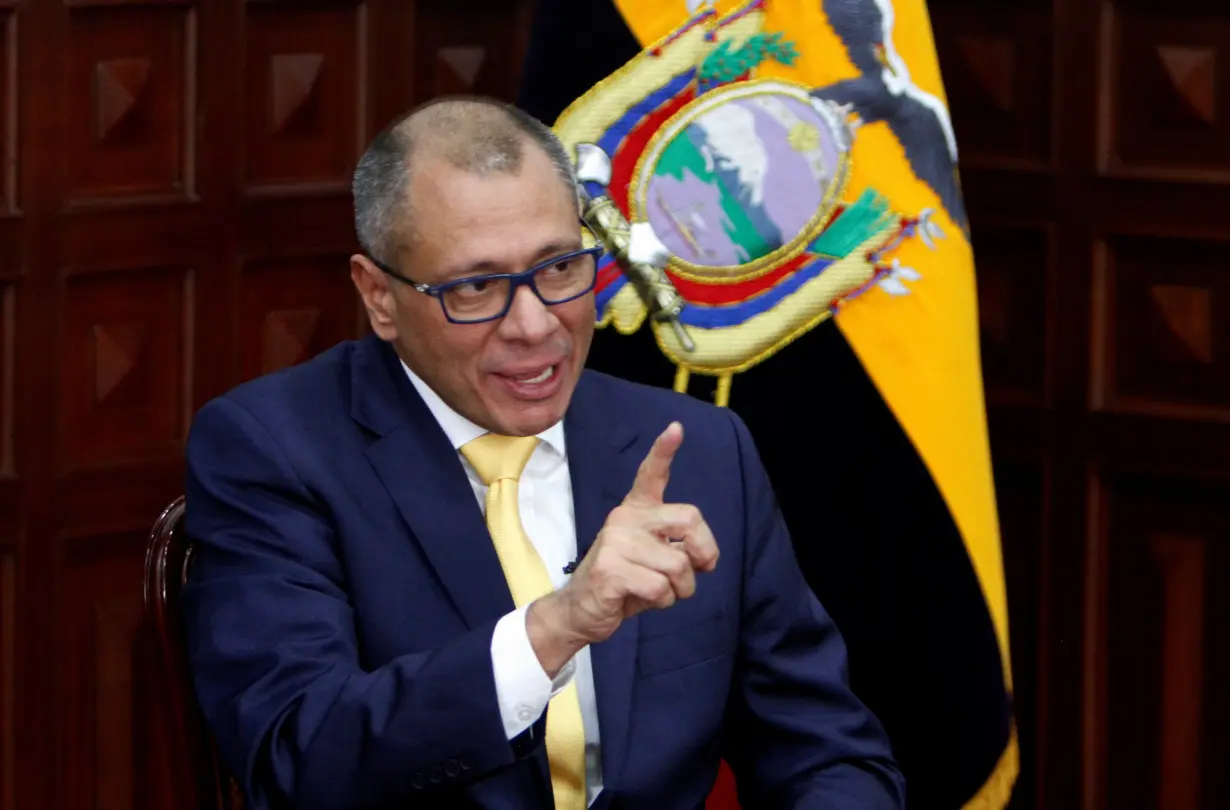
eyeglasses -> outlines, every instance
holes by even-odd
[[[473,324],[499,319],[506,315],[520,285],[528,286],[546,306],[557,305],[576,299],[590,292],[595,287],[597,263],[605,248],[600,245],[551,258],[519,273],[509,274],[494,274],[464,278],[437,285],[417,283],[384,263],[371,259],[382,272],[424,294],[438,299],[448,321],[458,324]]]

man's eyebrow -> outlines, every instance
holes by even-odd
[[[580,250],[584,247],[579,236],[575,239],[549,243],[539,251],[539,256],[535,263],[537,263]]]
[[[490,260],[484,260],[469,264],[457,266],[446,270],[443,274],[443,281],[450,281],[475,276],[495,274],[502,272],[506,269],[498,262]]]
[[[541,247],[537,254],[537,258],[530,264],[524,267],[513,267],[495,260],[483,260],[447,269],[443,274],[444,280],[449,281],[477,276],[514,272],[521,272],[541,263],[582,249],[583,245],[579,236],[575,239],[551,242]]]

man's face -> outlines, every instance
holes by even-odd
[[[545,306],[530,287],[519,286],[508,313],[499,320],[462,325],[447,321],[440,301],[388,277],[360,256],[352,260],[352,275],[364,298],[375,332],[395,345],[403,359],[449,406],[481,427],[505,435],[535,435],[563,418],[591,345],[595,316],[593,292],[559,305]],[[397,270],[416,282],[431,285],[484,274],[521,272],[541,262],[582,247],[575,198],[567,192],[545,153],[527,145],[519,174],[494,173],[481,177],[429,158],[416,165],[408,197],[414,235],[406,234]]]

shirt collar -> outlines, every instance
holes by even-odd
[[[445,433],[455,450],[490,432],[477,425],[447,405],[440,396],[417,375],[409,367],[403,360],[401,364],[407,376]],[[563,424],[561,420],[537,435],[541,442],[550,448],[561,457],[566,457]]]

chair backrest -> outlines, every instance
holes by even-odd
[[[189,672],[179,599],[182,586],[187,580],[193,557],[193,548],[182,527],[184,500],[182,496],[165,508],[153,525],[146,552],[144,583],[144,597],[146,625],[151,637],[153,655],[152,668],[165,708],[167,724],[176,750],[170,758],[178,772],[173,775],[178,810],[243,810],[242,794],[236,783],[226,775],[219,760],[214,742],[199,710]]]

